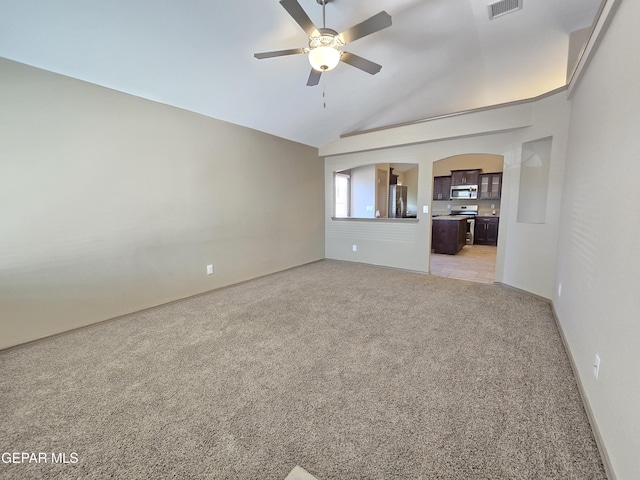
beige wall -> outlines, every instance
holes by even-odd
[[[407,213],[416,213],[418,209],[417,203],[418,193],[418,180],[419,168],[415,167],[403,173],[403,185],[407,186]]]
[[[316,149],[195,114],[5,60],[0,58],[0,348],[6,347],[323,258],[323,166]],[[206,276],[206,264],[214,264],[215,275]]]
[[[640,58],[637,21],[640,17],[640,1],[622,1],[604,37],[573,94],[566,178],[564,186],[556,284],[553,301],[583,386],[617,478],[622,480],[638,478],[640,470],[640,325],[640,258],[635,250],[640,234],[640,223],[625,210],[627,206],[639,204],[638,182],[640,178],[640,138],[637,131],[640,121]],[[601,359],[599,379],[592,372],[596,353]],[[556,287],[562,284],[561,295]]]
[[[592,27],[587,27],[571,33],[569,39],[569,45],[567,67],[567,83],[571,80],[583,50],[588,40],[592,30]]]
[[[375,197],[376,193],[375,188],[376,184],[375,180],[376,176],[376,170],[374,165],[364,166],[351,169],[351,217],[373,218],[375,213]]]
[[[504,160],[501,156],[482,154],[467,154],[469,155],[455,156],[440,160],[434,163],[433,168],[433,176],[447,176],[451,175],[451,170],[455,170],[474,169],[481,168],[484,173],[491,173],[502,172]]]

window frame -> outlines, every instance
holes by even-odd
[[[342,172],[334,172],[333,191],[333,207],[334,218],[351,218],[351,176],[350,172],[340,171]],[[339,191],[338,184],[339,179],[346,179],[346,202],[339,201],[338,196]],[[339,205],[345,203],[346,203],[346,215],[339,215],[339,210],[338,212]]]

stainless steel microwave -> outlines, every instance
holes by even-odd
[[[454,185],[456,186],[451,186],[450,197],[451,200],[458,199],[478,199],[478,185]]]

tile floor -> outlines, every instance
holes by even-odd
[[[493,283],[495,280],[495,272],[497,247],[493,246],[477,245],[465,245],[460,252],[455,255],[438,254],[432,253],[430,263],[430,270],[433,275],[485,283]]]

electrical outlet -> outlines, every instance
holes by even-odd
[[[430,206],[427,205],[423,206],[423,212],[424,214],[428,214],[429,212],[429,207]]]
[[[357,252],[357,245],[353,244],[355,245],[352,245],[352,250],[353,252]]]
[[[599,354],[598,356],[596,353],[594,363],[594,376],[595,376],[597,380],[599,375],[600,359]]]
[[[372,206],[366,206],[366,211],[371,212],[373,211],[374,207]]]
[[[561,295],[562,289],[562,285],[560,282],[558,285],[558,297],[562,296]]]
[[[207,275],[212,275],[214,273],[214,269],[213,265],[207,265]]]
[[[495,209],[495,204],[491,204],[491,208],[490,206],[491,209]]]

